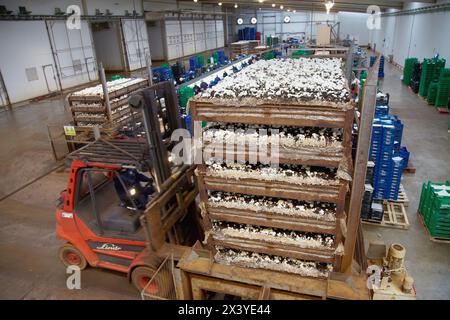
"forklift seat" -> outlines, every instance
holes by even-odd
[[[117,206],[113,208],[115,209],[109,211],[108,214],[103,216],[102,219],[103,226],[105,230],[116,231],[126,233],[136,233],[140,226],[139,213],[140,212],[136,212],[130,215],[129,212],[131,210]],[[115,210],[117,209],[123,209],[121,210]]]
[[[111,179],[96,189],[95,195],[97,211],[100,217],[102,229],[105,231],[119,232],[125,234],[135,234],[139,231],[140,225],[139,217],[142,211],[136,211],[120,206],[120,200],[114,187],[113,181]],[[76,209],[79,216],[95,230],[99,232],[99,227],[92,208],[91,196],[87,195],[77,203]]]

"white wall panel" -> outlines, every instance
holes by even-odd
[[[0,46],[0,67],[10,99],[11,103],[19,102],[49,93],[45,79],[43,66],[47,65],[51,65],[56,76],[56,71],[48,38],[44,21],[0,21],[0,38],[5,45]],[[37,75],[37,80],[29,81],[25,70],[35,68]],[[57,79],[47,78],[51,89],[57,87]],[[49,68],[50,73],[52,68]]]
[[[365,13],[341,12],[337,13],[337,18],[340,23],[340,38],[345,39],[349,35],[351,39],[356,39],[360,45],[366,45],[370,43],[370,38],[371,30],[367,26],[367,20],[369,17],[369,15]]]
[[[134,19],[122,19],[122,26],[125,45],[127,53],[128,62],[130,71],[146,67],[146,58],[150,56],[150,51],[148,38],[147,33],[147,28],[146,24],[144,20]]]
[[[205,36],[206,38],[204,22],[201,20],[195,20],[194,23],[194,28],[195,44],[195,48],[197,53],[205,51],[206,49]]]
[[[61,82],[63,89],[72,87],[98,79],[98,74],[96,66],[96,60],[93,48],[92,39],[89,30],[89,24],[85,21],[81,21],[81,29],[67,29],[65,21],[47,21],[48,28],[55,53],[55,57],[60,73]]]
[[[142,0],[113,0],[115,1],[107,0],[86,0],[86,8],[89,15],[95,15],[95,9],[99,9],[103,13],[105,13],[107,9],[114,15],[124,15],[126,9],[131,14],[135,9],[138,14],[142,14]]]
[[[37,1],[27,0],[2,0],[0,4],[5,6],[9,11],[13,11],[16,15],[18,12],[18,6],[25,6],[27,10],[33,12],[30,14],[43,15],[49,15],[55,13],[55,8],[60,8],[64,13],[69,5],[77,5],[82,7],[82,0],[41,0]]]
[[[189,20],[187,21],[181,21],[182,40],[183,44],[183,53],[185,56],[188,55],[192,55],[196,53],[195,46],[194,25],[193,21]]]

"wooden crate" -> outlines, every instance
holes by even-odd
[[[111,128],[120,126],[124,122],[116,120],[125,114],[126,110],[121,110],[119,114],[113,115],[109,118],[106,101],[102,95],[84,96],[79,96],[71,94],[68,99],[75,126],[80,126],[79,122],[90,122],[97,123],[105,127]],[[111,111],[113,111],[127,104],[128,102],[128,95],[148,85],[148,80],[142,78],[142,81],[125,87],[120,89],[108,92]],[[82,103],[97,103],[99,106],[87,106]],[[93,116],[86,115],[80,116],[79,113],[93,114]],[[103,114],[104,118],[94,117],[100,114]],[[111,101],[116,99],[116,101]]]
[[[316,300],[321,299],[334,299],[367,300],[371,297],[366,285],[366,279],[364,274],[355,276],[332,273],[328,279],[304,277],[292,274],[261,269],[246,268],[215,263],[212,258],[212,253],[207,250],[192,249],[185,253],[178,263],[178,267],[180,271],[178,275],[177,287],[179,294],[179,299],[205,300],[207,291],[237,296],[247,299],[271,300],[282,299]]]
[[[228,179],[210,175],[207,171],[206,165],[199,165],[196,172],[199,188],[204,228],[207,235],[208,248],[213,252],[215,245],[249,251],[295,258],[316,262],[325,262],[333,264],[335,271],[339,271],[342,258],[341,250],[346,234],[346,216],[345,211],[346,195],[349,190],[348,182],[340,179],[337,185],[326,185],[296,184],[279,181],[266,181],[255,179]],[[188,102],[193,121],[292,126],[306,126],[328,128],[343,128],[342,152],[332,154],[311,149],[281,150],[280,157],[281,163],[307,165],[338,168],[344,167],[348,172],[352,173],[351,153],[354,112],[352,103],[339,104],[328,102],[306,102],[247,100],[236,102],[230,100],[208,99],[194,97]],[[329,202],[336,204],[336,220],[332,222],[318,222],[315,218],[291,219],[272,213],[253,213],[243,210],[226,210],[226,208],[211,208],[208,204],[208,190],[288,199]],[[259,225],[271,228],[280,228],[290,230],[331,234],[335,236],[335,247],[329,250],[318,249],[314,250],[292,246],[227,236],[215,232],[212,228],[212,220]],[[234,147],[233,154],[236,159],[243,154],[249,158],[248,149]]]

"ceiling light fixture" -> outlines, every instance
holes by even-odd
[[[238,4],[236,4],[235,3],[234,8],[238,8]]]
[[[237,24],[240,25],[244,24],[243,23],[243,19],[242,18],[238,18],[237,20]]]
[[[283,10],[284,8],[284,6],[282,5],[280,5],[280,9]]]
[[[263,3],[265,1],[263,0],[258,0],[259,3]]]
[[[296,13],[296,10],[293,10],[293,13]]]
[[[325,0],[325,6],[327,14],[331,13],[330,12],[330,10],[334,5],[334,0]]]
[[[222,6],[222,2],[219,2],[218,5],[221,6]]]
[[[291,11],[288,7],[287,11],[290,12]]]
[[[196,3],[199,1],[197,0],[192,0]]]
[[[256,24],[257,22],[257,18],[256,17],[252,17],[251,20],[251,24]]]
[[[272,7],[275,7],[277,5],[274,3],[273,2]]]

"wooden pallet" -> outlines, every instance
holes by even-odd
[[[425,231],[431,242],[442,243],[450,244],[450,238],[447,238],[433,237],[426,226],[422,216],[418,210],[417,212],[418,220],[419,220]]]
[[[400,184],[400,186],[397,200],[386,200],[384,201],[385,203],[389,202],[397,204],[403,204],[404,207],[408,207],[409,205],[409,200],[406,194],[406,192],[402,184]]]
[[[448,114],[450,113],[448,108],[446,107],[436,107],[437,111],[440,113]]]
[[[407,166],[403,171],[405,173],[409,173],[414,174],[416,171],[416,169],[413,165],[411,160],[409,160]]]
[[[384,201],[384,213],[382,221],[378,221],[370,219],[368,220],[362,220],[362,223],[366,224],[392,228],[403,229],[409,229],[410,224],[406,213],[405,207],[402,203],[398,203],[389,201]]]
[[[370,299],[370,293],[366,286],[366,278],[364,274],[353,274],[349,275],[337,273],[331,273],[328,279],[308,277],[277,271],[248,268],[238,266],[215,263],[209,250],[201,249],[195,249],[195,244],[192,250],[186,251],[179,261],[175,274],[178,298],[190,300],[205,300],[207,291],[223,294],[227,294],[253,300],[298,299],[304,300],[331,299],[366,300]]]

